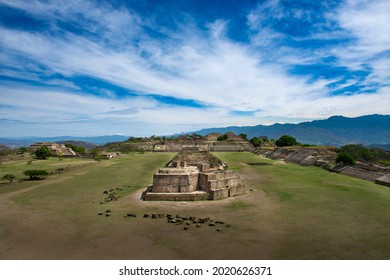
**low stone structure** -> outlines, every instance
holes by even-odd
[[[39,143],[32,144],[30,147],[32,151],[35,151],[40,148],[44,146],[48,147],[49,151],[50,149],[51,156],[71,157],[77,156],[77,153],[70,148],[66,147],[64,144],[60,144],[48,142],[37,142]]]
[[[227,170],[227,165],[208,152],[196,150],[192,147],[183,150],[164,168],[159,169],[155,174],[153,180],[153,185],[148,188],[144,195],[144,200],[165,200],[172,201],[187,200],[191,201],[204,200],[214,200],[221,199],[245,193],[245,187],[241,182],[240,177],[235,172]]]
[[[283,147],[271,150],[269,149],[260,148],[252,150],[253,153],[273,159],[282,159],[287,162],[297,163],[303,166],[318,166],[333,172],[355,177],[374,182],[381,185],[390,186],[390,168],[376,164],[372,164],[357,162],[355,166],[348,166],[336,165],[335,161],[337,156],[337,148],[333,147],[311,148],[293,147]]]
[[[375,183],[385,186],[390,187],[390,174],[386,174],[386,175],[380,177],[376,179]]]
[[[121,153],[119,152],[107,152],[109,153],[104,153],[98,154],[104,159],[111,159],[116,158],[121,156]]]

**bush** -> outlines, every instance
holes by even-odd
[[[340,152],[337,157],[336,159],[336,163],[340,163],[344,165],[355,165],[355,159],[349,153],[345,152]]]
[[[367,148],[361,145],[357,144],[351,144],[341,147],[340,152],[348,153],[352,158],[356,161],[356,160],[364,162],[373,162],[377,161],[378,157],[378,151],[375,151],[377,150],[371,148]]]
[[[258,148],[256,147],[260,147],[262,142],[260,138],[254,137],[250,139],[250,143],[255,147]]]
[[[75,152],[81,154],[79,153],[84,154],[86,151],[87,150],[83,147],[74,145],[74,144],[69,143],[64,145],[68,148],[70,148]]]
[[[291,146],[299,144],[294,137],[287,135],[282,135],[276,142],[276,144],[278,147]]]
[[[101,155],[97,155],[95,158],[95,160],[99,162],[103,160],[103,156]]]
[[[42,147],[36,150],[35,153],[36,158],[41,159],[46,159],[51,156],[51,153],[48,147],[46,146],[42,146]]]
[[[216,138],[218,139],[216,140],[221,141],[226,141],[228,137],[227,134],[225,134]]]
[[[18,149],[19,153],[23,154],[29,151],[28,150],[26,147],[21,147]]]
[[[41,177],[45,177],[49,175],[47,171],[43,170],[27,170],[23,172],[24,175],[29,176],[30,181],[31,180],[33,180],[44,179]]]
[[[16,178],[17,177],[13,174],[7,174],[3,176],[3,179],[8,180],[11,184]]]

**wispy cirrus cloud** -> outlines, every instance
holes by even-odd
[[[210,126],[269,124],[277,121],[286,122],[322,118],[333,113],[354,116],[373,113],[389,113],[389,61],[388,26],[384,20],[389,12],[386,1],[354,2],[328,5],[324,3],[311,6],[286,7],[282,1],[268,1],[255,6],[244,14],[247,40],[236,40],[231,33],[233,22],[225,18],[213,19],[201,26],[190,12],[173,21],[172,25],[160,25],[158,21],[159,14],[145,16],[142,10],[121,3],[115,7],[108,2],[78,1],[16,1],[1,0],[0,5],[37,21],[38,27],[12,23],[5,14],[0,29],[0,66],[1,84],[0,103],[13,108],[4,110],[8,120],[28,121],[25,115],[31,115],[30,120],[54,123],[62,121],[61,127],[68,128],[63,122],[75,123],[109,133],[111,123],[125,134],[144,135],[175,132]],[[288,24],[306,29],[304,31],[288,28]],[[46,106],[36,100],[45,100]]]

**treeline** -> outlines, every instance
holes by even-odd
[[[390,152],[383,149],[377,148],[369,148],[359,144],[350,144],[341,147],[335,162],[345,165],[355,165],[357,161],[365,163],[380,163],[388,165],[390,164]]]

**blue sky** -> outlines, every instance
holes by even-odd
[[[274,0],[266,1],[202,0],[142,1],[82,1],[0,0],[0,115],[1,137],[70,135],[83,136],[118,134],[137,136],[163,135],[212,127],[282,123],[294,123],[340,115],[352,117],[370,114],[390,114],[390,2],[386,0],[354,1],[292,1]]]

